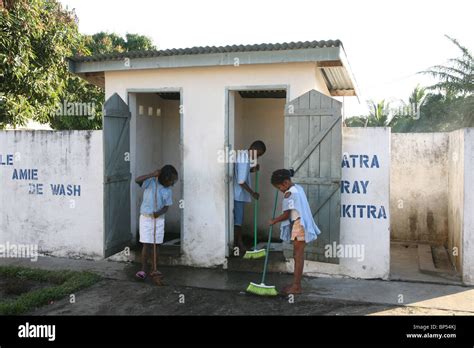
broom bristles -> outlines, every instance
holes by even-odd
[[[265,249],[261,249],[259,250],[247,251],[245,254],[243,258],[246,259],[258,259],[262,258],[266,256],[266,251]]]
[[[278,294],[277,290],[276,290],[275,286],[270,286],[263,284],[258,284],[251,282],[248,287],[246,291],[253,294],[261,296],[277,296]]]

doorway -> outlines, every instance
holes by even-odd
[[[260,166],[259,181],[259,191],[260,195],[258,211],[258,222],[257,227],[259,244],[266,242],[268,237],[268,226],[267,222],[271,217],[273,208],[274,190],[270,183],[271,172],[284,166],[284,113],[287,100],[287,86],[269,86],[267,87],[247,87],[227,89],[226,93],[227,103],[226,147],[229,154],[233,151],[247,150],[253,141],[260,140],[266,144],[266,153],[258,161]],[[233,210],[234,203],[233,196],[233,187],[234,165],[233,161],[227,161],[227,195],[226,224],[227,228],[226,239],[226,256],[232,255],[232,250],[234,241]],[[254,206],[253,202],[245,205],[244,220],[242,227],[244,243],[250,248],[253,243],[253,210]],[[255,174],[251,173],[252,188],[255,188]],[[278,240],[279,234],[275,233],[272,239]]]
[[[183,190],[182,137],[182,115],[180,105],[182,105],[182,94],[180,89],[164,89],[143,92],[139,91],[129,91],[129,102],[131,114],[130,137],[130,168],[132,176],[130,191],[131,191],[131,229],[135,241],[138,241],[140,207],[144,191],[134,181],[136,177],[153,172],[167,164],[174,166],[178,172],[179,180],[172,188],[173,194],[173,204],[166,213],[164,242],[161,249],[166,254],[179,254],[182,250],[182,218],[183,210],[181,206]]]

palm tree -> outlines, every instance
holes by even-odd
[[[420,106],[421,107],[425,101],[425,98],[427,94],[426,92],[426,88],[417,85],[414,89],[409,97],[409,101],[408,99],[410,105],[414,105],[415,109],[416,112]]]
[[[474,61],[473,56],[467,48],[463,46],[455,39],[447,35],[445,35],[451,42],[459,48],[462,53],[460,57],[449,59],[447,65],[436,65],[425,71],[419,72],[423,74],[428,74],[440,80],[433,85],[426,88],[430,90],[435,90],[443,92],[449,97],[452,96],[463,96],[472,95],[474,90]]]
[[[369,110],[369,116],[367,117],[366,126],[377,127],[382,127],[389,126],[390,120],[388,120],[389,112],[389,103],[382,100],[377,103],[372,100],[368,101]]]
[[[344,121],[344,125],[347,127],[385,127],[389,126],[392,120],[388,120],[389,112],[389,103],[384,100],[377,102],[368,99],[367,104],[369,108],[369,115],[358,116],[354,116],[349,118]]]

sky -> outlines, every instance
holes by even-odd
[[[446,63],[448,59],[459,56],[460,52],[444,35],[448,35],[455,38],[472,51],[474,47],[473,22],[474,1],[456,0],[445,1],[405,0],[312,1],[298,0],[247,0],[231,1],[203,0],[154,0],[59,0],[62,4],[75,11],[79,19],[79,30],[86,35],[102,31],[120,34],[137,33],[151,37],[158,49],[179,48],[198,46],[238,44],[270,43],[338,39],[342,41],[360,92],[359,98],[345,97],[345,116],[367,114],[367,100],[379,101],[383,99],[395,105],[400,99],[406,100],[416,85],[428,85],[433,82],[429,77],[417,73],[434,65]]]

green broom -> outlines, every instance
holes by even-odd
[[[273,225],[271,225],[269,231],[268,241],[267,246],[265,259],[264,266],[261,283],[258,284],[251,282],[248,287],[246,291],[253,294],[263,296],[277,296],[278,292],[274,286],[265,285],[265,279],[267,268],[272,234]],[[273,211],[273,220],[275,217],[276,210],[278,198],[278,190],[276,190],[275,195],[275,199]]]
[[[257,236],[258,214],[258,200],[255,200],[254,203],[254,247],[252,251],[247,251],[244,255],[243,259],[259,259],[263,257],[265,257],[265,249],[263,249],[257,250]],[[256,171],[255,178],[256,183],[255,184],[255,192],[259,193],[258,192],[258,185],[259,171]]]

